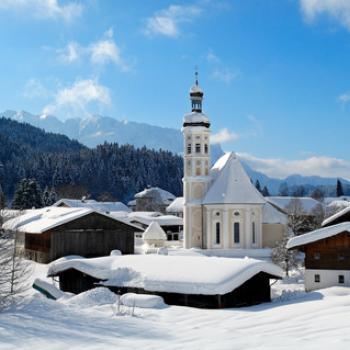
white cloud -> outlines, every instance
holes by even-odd
[[[202,13],[202,9],[198,6],[194,5],[171,5],[166,9],[155,12],[152,17],[147,19],[144,31],[147,35],[152,36],[157,35],[161,35],[169,37],[178,37],[181,31],[180,29],[180,25],[187,22],[191,22]]]
[[[297,174],[308,176],[335,177],[342,177],[350,180],[350,161],[336,158],[321,156],[315,156],[299,160],[287,160],[276,158],[259,158],[249,154],[243,153],[237,154],[254,169],[272,177],[279,178],[284,178],[290,175]]]
[[[226,128],[224,128],[217,133],[212,135],[211,138],[211,142],[212,144],[225,143],[231,141],[233,141],[239,139],[239,135],[235,133],[231,132]]]
[[[300,5],[304,16],[307,21],[311,22],[315,20],[318,16],[322,15],[326,15],[330,17],[338,22],[349,30],[350,30],[350,0],[300,0]]]
[[[5,10],[18,12],[41,19],[61,19],[67,22],[71,21],[82,13],[83,7],[81,3],[75,2],[70,2],[64,5],[57,0],[0,0],[0,10]]]
[[[85,80],[77,80],[72,86],[61,89],[56,92],[54,102],[44,107],[43,112],[45,114],[57,114],[62,117],[80,117],[89,115],[87,108],[93,104],[101,108],[110,104],[111,102],[110,92],[108,88],[100,84],[94,80],[89,79]]]
[[[49,92],[43,85],[39,80],[32,78],[27,81],[24,87],[23,94],[24,97],[32,99],[33,98],[47,97],[49,96]]]
[[[346,104],[350,102],[350,92],[345,92],[347,93],[344,93],[338,96],[338,101],[344,104]]]
[[[130,68],[129,64],[126,63],[122,57],[120,48],[116,43],[113,38],[114,35],[112,27],[106,31],[101,39],[86,46],[80,45],[76,42],[72,42],[68,43],[66,47],[62,49],[57,50],[58,58],[62,61],[68,64],[75,62],[84,57],[88,57],[92,64],[100,65],[104,65],[109,63],[113,63],[120,67],[124,71],[128,71]]]
[[[220,62],[220,61],[219,57],[210,50],[207,54],[206,57],[207,61],[210,63],[216,63]]]
[[[228,84],[232,82],[233,80],[237,78],[239,74],[237,73],[232,72],[229,68],[215,68],[211,75],[211,78],[218,81],[223,82],[226,84]]]

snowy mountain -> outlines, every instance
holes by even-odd
[[[51,115],[34,115],[24,111],[14,111],[8,110],[1,114],[1,115],[7,118],[13,119],[20,122],[26,122],[34,126],[44,129],[45,131],[63,134],[72,139],[76,139],[83,144],[89,147],[94,147],[105,142],[116,142],[120,144],[131,144],[138,148],[145,146],[150,149],[159,149],[168,150],[174,153],[181,153],[183,148],[182,137],[180,130],[169,128],[165,128],[144,123],[139,123],[130,121],[122,121],[109,117],[101,116],[97,115],[84,119],[73,118],[62,121]],[[216,159],[221,156],[223,152],[220,145],[213,145],[212,150],[213,158]]]
[[[60,133],[78,141],[89,147],[94,147],[105,142],[117,142],[120,144],[131,144],[138,148],[145,146],[151,149],[160,149],[167,150],[177,153],[181,153],[183,148],[182,134],[179,129],[165,128],[144,123],[140,123],[129,121],[122,121],[109,117],[96,115],[85,119],[73,118],[62,121],[51,115],[36,115],[23,111],[15,112],[17,111],[8,110],[0,115],[21,122],[25,122],[49,132]],[[336,178],[325,178],[317,176],[310,176],[292,175],[284,179],[271,178],[260,172],[256,171],[243,162],[247,172],[253,181],[259,180],[262,186],[267,186],[272,194],[277,194],[281,183],[286,182],[290,189],[302,185],[306,188],[307,192],[311,190],[316,186],[322,186],[327,190],[334,187],[336,182]],[[214,145],[212,148],[212,157],[213,161],[219,158],[223,153],[220,145]],[[350,185],[346,179],[340,179],[345,184]]]

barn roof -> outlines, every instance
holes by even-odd
[[[56,207],[45,207],[45,208],[33,210],[23,215],[14,218],[8,221],[2,226],[4,230],[15,230],[21,232],[40,234],[49,230],[93,213],[97,213],[111,219],[133,227],[139,231],[140,229],[138,226],[132,225],[126,221],[98,211],[96,211],[90,208],[78,208]]]
[[[276,206],[283,210],[287,210],[288,212],[288,206],[290,205],[291,201],[296,199],[299,200],[302,206],[302,211],[303,209],[304,213],[308,215],[311,214],[314,209],[321,204],[320,202],[310,197],[302,197],[282,196],[269,196],[264,198],[266,199],[266,200]]]
[[[266,203],[264,198],[255,187],[252,183],[235,153],[231,152],[224,155],[215,163],[211,170],[211,175],[214,180],[203,200],[203,204],[228,204],[232,203],[243,204],[262,204]]]
[[[322,222],[322,226],[327,226],[338,219],[350,213],[350,205],[338,212],[326,219]]]
[[[294,237],[289,240],[287,244],[287,248],[290,249],[297,247],[306,245],[314,242],[334,236],[344,232],[350,233],[350,222],[346,222],[327,227],[321,228],[299,236]]]
[[[76,208],[90,208],[99,211],[107,213],[111,212],[122,211],[130,212],[131,211],[129,207],[127,207],[124,203],[120,202],[99,202],[94,200],[84,199],[78,200],[80,199],[70,199],[64,198],[56,202],[53,206],[58,206],[65,205],[69,207]]]
[[[283,272],[279,267],[269,262],[247,258],[241,259],[211,257],[189,256],[136,255],[135,255],[126,255],[87,259],[60,259],[50,264],[47,276],[54,276],[66,270],[75,269],[99,280],[103,280],[105,285],[119,287],[132,287],[144,289],[148,291],[190,294],[201,294],[208,295],[225,294],[237,288],[260,272],[264,272],[276,278],[282,278]]]

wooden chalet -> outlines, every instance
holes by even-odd
[[[339,285],[342,286],[350,286],[350,222],[345,222],[334,225],[325,227],[297,237],[290,239],[287,245],[287,249],[299,249],[305,253],[305,288],[307,291]]]
[[[42,263],[47,263],[67,255],[78,255],[84,257],[96,257],[109,255],[112,250],[119,250],[124,254],[134,254],[134,233],[141,230],[137,227],[117,219],[109,215],[98,212],[88,208],[76,208],[48,207],[42,209],[34,210],[29,213],[13,219],[3,225],[4,230],[14,231],[16,235],[16,246],[18,250],[22,251],[27,258]]]

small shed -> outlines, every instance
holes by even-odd
[[[47,276],[58,276],[61,290],[76,293],[82,292],[100,285],[106,286],[112,291],[122,294],[130,292],[146,294],[155,294],[163,297],[167,304],[207,308],[220,308],[252,305],[270,301],[270,279],[282,279],[283,273],[279,267],[269,262],[247,258],[243,259],[220,258],[214,257],[183,256],[142,255],[127,255],[123,256],[112,256],[94,259],[62,259],[51,264]]]
[[[350,286],[350,222],[344,222],[334,225],[325,227],[308,233],[303,235],[294,237],[289,240],[287,246],[288,249],[299,249],[305,253],[305,288],[307,291],[334,286]]]
[[[149,246],[158,247],[163,247],[167,239],[167,235],[158,223],[158,222],[153,221],[147,228],[144,232],[142,237],[145,243],[149,245]]]
[[[37,262],[46,263],[67,255],[79,255],[85,257],[94,257],[107,255],[113,250],[118,249],[124,254],[134,254],[134,236],[135,232],[143,230],[138,227],[106,214],[87,208],[48,207],[41,209],[37,209],[8,221],[3,225],[3,229],[16,232],[17,249],[22,250],[26,257]]]

